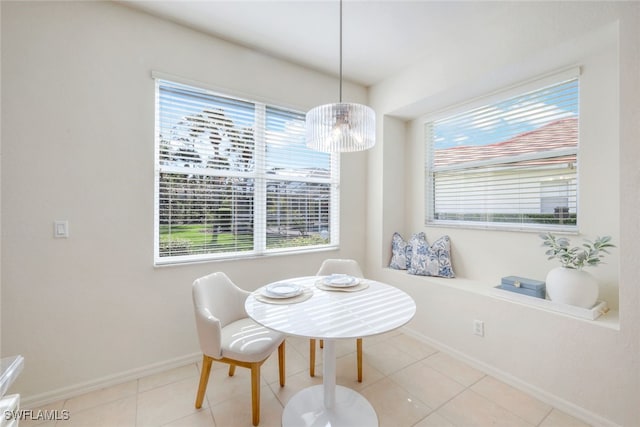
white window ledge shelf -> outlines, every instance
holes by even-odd
[[[606,304],[596,306],[591,309],[585,309],[561,304],[548,300],[524,295],[495,288],[496,284],[462,278],[445,278],[411,275],[404,270],[397,270],[385,267],[385,272],[389,272],[396,281],[403,277],[402,283],[422,283],[426,282],[454,289],[473,293],[534,309],[544,311],[554,315],[558,315],[571,318],[590,323],[596,326],[604,327],[616,330],[620,330],[619,319],[619,314],[617,310],[605,309]]]
[[[546,299],[538,298],[496,288],[491,291],[494,296],[526,305],[530,305],[545,310],[564,314],[589,320],[595,320],[606,314],[610,311],[605,301],[597,301],[595,305],[591,308],[583,308],[559,303]]]

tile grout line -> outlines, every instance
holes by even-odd
[[[550,405],[549,404],[550,408],[549,410],[537,425],[539,427],[543,425],[545,420],[550,416],[554,409],[554,407]]]

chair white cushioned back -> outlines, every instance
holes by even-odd
[[[355,260],[347,259],[326,259],[322,264],[320,268],[317,273],[318,277],[319,276],[334,274],[347,274],[356,277],[363,278],[364,276],[362,271],[359,265]]]
[[[197,329],[201,348],[204,354],[216,358],[220,358],[222,353],[221,340],[221,329],[229,324],[247,317],[244,308],[244,304],[249,292],[243,290],[238,287],[222,272],[217,272],[200,278],[194,281],[192,288],[192,295],[195,312]]]

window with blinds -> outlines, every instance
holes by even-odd
[[[306,149],[304,137],[304,113],[214,93],[210,91],[156,78],[156,133],[155,264],[177,263],[218,258],[261,255],[273,252],[304,250],[338,245],[338,156]]]
[[[557,230],[575,230],[577,226],[578,207],[577,202],[577,171],[579,110],[579,81],[576,72],[572,77],[563,79],[492,102],[435,120],[428,121],[425,126],[427,181],[426,193],[427,207],[427,224],[479,227]]]

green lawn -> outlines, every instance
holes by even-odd
[[[253,236],[249,234],[233,235],[235,234],[227,232],[214,235],[212,231],[201,225],[195,224],[188,225],[164,225],[160,227],[160,234],[161,246],[165,246],[165,251],[170,251],[176,254],[223,252],[228,251],[231,247],[235,250],[250,250],[253,246]]]
[[[169,237],[169,232],[171,233],[171,237],[177,239],[184,239],[192,241],[201,241],[203,237],[212,234],[207,232],[206,228],[201,225],[195,224],[197,225],[174,225],[170,226],[166,225],[160,225],[160,235],[161,239]]]
[[[215,234],[203,225],[195,224],[187,225],[160,225],[161,254],[169,255],[183,255],[199,253],[225,252],[231,250],[247,251],[253,249],[253,234],[241,234],[235,235],[229,232]],[[294,238],[283,236],[267,236],[267,248],[282,248],[300,246],[311,246],[328,243],[317,236],[299,236]]]

